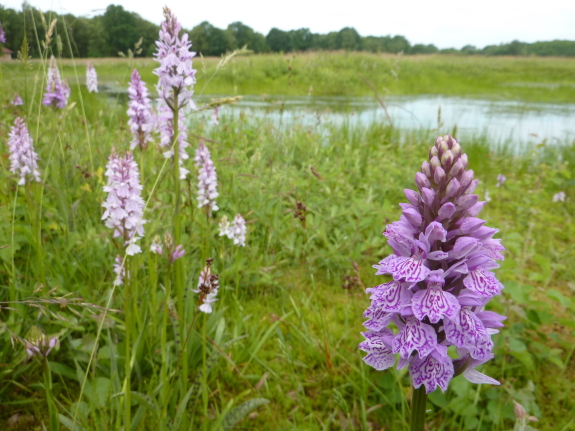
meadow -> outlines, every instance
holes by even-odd
[[[62,430],[121,430],[125,408],[126,333],[131,332],[131,429],[408,430],[412,388],[407,369],[378,372],[363,363],[359,345],[368,298],[363,289],[382,283],[372,266],[391,252],[381,231],[400,216],[404,188],[414,188],[414,177],[436,137],[452,130],[399,130],[378,122],[368,126],[287,124],[224,112],[215,126],[204,112],[189,113],[189,178],[181,183],[181,214],[183,257],[179,259],[186,291],[169,296],[175,276],[173,266],[149,249],[154,237],[171,231],[175,194],[171,160],[164,158],[156,140],[145,152],[135,151],[142,175],[146,222],[141,254],[129,262],[131,299],[126,305],[124,286],[114,286],[113,260],[122,248],[102,221],[106,164],[113,147],[120,154],[128,150],[131,137],[124,99],[86,92],[84,60],[59,63],[73,90],[69,107],[57,112],[41,105],[46,62],[32,62],[29,70],[18,62],[2,62],[0,136],[4,143],[17,115],[26,119],[38,156],[42,182],[19,186],[9,170],[7,147],[3,149],[0,206],[4,222],[0,228],[3,343],[0,347],[0,422],[4,430],[48,429],[55,408]],[[479,137],[461,144],[480,183],[477,194],[491,198],[480,217],[497,229],[507,252],[497,275],[506,287],[488,306],[509,318],[499,334],[494,335],[495,357],[480,369],[501,382],[501,386],[475,385],[460,377],[453,379],[447,392],[436,391],[429,395],[427,421],[428,430],[509,430],[517,426],[513,400],[539,420],[519,429],[575,431],[575,299],[574,237],[575,143],[558,146],[539,145],[515,155]],[[237,57],[215,73],[219,59],[196,59],[196,93],[228,95],[369,95],[373,92],[356,74],[365,75],[381,94],[439,94],[536,102],[573,102],[575,98],[575,61],[563,59],[426,56],[403,57],[348,53]],[[207,144],[218,172],[219,210],[212,216],[197,208],[194,152],[201,140]],[[137,67],[150,90],[156,81],[152,59],[94,59],[101,83],[126,89],[132,68]],[[197,313],[198,294],[192,292],[207,258],[214,258],[212,270],[219,275],[220,292],[212,314]],[[245,248],[218,234],[218,224],[224,214],[230,219],[240,212],[249,226]],[[45,360],[29,359],[22,341],[41,338],[39,331],[60,341]],[[25,99],[22,107],[8,104],[15,90]],[[566,202],[552,202],[553,195],[563,190]],[[505,174],[507,181],[497,188],[497,174]]]

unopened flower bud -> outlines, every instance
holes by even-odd
[[[438,151],[437,147],[433,146],[433,148],[432,146],[429,153],[429,157],[430,161],[433,157],[437,157],[438,155]]]
[[[441,163],[438,157],[437,156],[433,156],[435,157],[431,158],[429,163],[431,168],[431,173],[434,174],[436,169],[439,167],[441,167]]]
[[[444,183],[446,179],[446,175],[444,170],[441,167],[437,167],[435,170],[434,175],[434,180],[436,184],[440,185]]]
[[[445,198],[443,199],[448,199],[458,194],[460,190],[461,187],[459,181],[455,178],[453,178],[448,184],[446,190]]]
[[[418,206],[420,201],[420,197],[418,193],[414,191],[409,189],[405,189],[404,192],[408,200],[412,205],[417,207]]]
[[[448,202],[441,206],[439,210],[437,219],[439,220],[437,221],[442,221],[451,218],[456,211],[456,208],[454,204],[450,202]]]
[[[433,177],[432,176],[431,172],[430,165],[427,161],[425,161],[422,163],[421,172],[424,174],[429,178]]]
[[[168,232],[166,232],[164,236],[164,244],[169,253],[173,253],[172,252],[174,249],[174,241],[172,235]]]
[[[463,167],[463,169],[466,169],[468,165],[468,157],[466,153],[462,154],[459,160],[461,160]]]
[[[455,157],[456,158],[460,156],[461,156],[462,151],[461,146],[457,143],[459,142],[455,142],[452,147],[451,150]]]
[[[440,157],[441,158],[445,152],[449,151],[449,147],[446,141],[442,141],[438,147],[438,157]]]
[[[466,170],[462,175],[460,179],[460,182],[461,188],[464,192],[465,191],[473,179],[474,175],[474,171],[472,170]]]
[[[443,166],[444,170],[449,171],[452,165],[455,158],[454,155],[451,150],[447,150],[442,156],[441,159],[441,163]]]
[[[467,210],[478,202],[478,196],[474,194],[471,194],[462,196],[457,200],[456,205],[458,210],[463,211]]]
[[[521,421],[525,420],[525,419],[527,415],[525,408],[520,404],[514,400],[513,399],[514,407],[514,413],[517,419]]]
[[[479,181],[480,180],[473,180],[465,191],[465,194],[470,194],[474,192],[478,185]]]
[[[419,172],[415,174],[415,181],[417,185],[420,189],[424,187],[428,187],[428,189],[431,185],[431,184],[427,177],[423,174]]]
[[[424,203],[430,207],[432,207],[436,196],[436,192],[432,189],[428,188],[422,188],[422,196]]]
[[[410,208],[402,211],[403,215],[408,219],[411,224],[415,226],[419,226],[423,223],[423,219],[421,215],[416,209]]]
[[[458,177],[464,170],[462,159],[460,158],[453,166],[450,171],[450,176],[454,177]]]
[[[478,202],[467,210],[467,215],[473,217],[477,216],[482,210],[486,203],[486,201],[480,201],[482,202]]]

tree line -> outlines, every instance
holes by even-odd
[[[303,51],[341,50],[380,53],[428,54],[439,53],[462,55],[560,56],[575,57],[575,41],[559,40],[530,43],[516,41],[498,45],[490,45],[483,48],[467,45],[460,49],[439,49],[433,44],[412,44],[403,36],[361,36],[353,27],[347,27],[335,32],[325,34],[313,33],[307,28],[285,31],[273,27],[266,36],[239,22],[234,22],[225,29],[218,28],[205,21],[188,31],[194,50],[205,56],[219,56],[227,52],[244,46],[256,53]],[[53,12],[44,12],[44,26],[41,12],[37,9],[27,6],[24,12],[0,6],[0,19],[6,34],[6,47],[15,53],[19,51],[25,38],[29,45],[32,58],[39,52],[38,44],[45,40],[47,29],[54,18],[58,18],[52,41],[52,50],[64,57],[104,57],[115,56],[130,49],[142,38],[140,56],[149,57],[155,52],[155,41],[160,27],[117,5],[109,5],[103,14],[91,17],[77,17],[71,14],[59,15]]]

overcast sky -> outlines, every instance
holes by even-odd
[[[287,0],[282,2],[265,0],[223,0],[201,1],[177,0],[160,1],[132,0],[116,0],[113,4],[121,4],[127,10],[136,12],[146,19],[159,24],[162,18],[162,7],[166,2],[177,15],[185,28],[189,29],[203,21],[208,21],[217,27],[224,28],[231,22],[240,21],[265,35],[273,27],[288,30],[306,27],[317,33],[336,31],[347,26],[354,27],[363,36],[397,34],[404,35],[412,43],[432,43],[441,48],[453,47],[458,48],[468,44],[479,47],[511,41],[515,39],[528,42],[542,40],[565,39],[575,40],[575,0],[548,0],[544,1],[494,0],[473,1],[459,0],[354,0]],[[28,0],[31,5],[40,9],[89,16],[102,13],[111,0]],[[0,0],[0,4],[17,9],[21,7],[22,0]]]

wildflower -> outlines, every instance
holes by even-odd
[[[70,93],[70,89],[66,81],[61,79],[59,71],[57,66],[55,57],[51,56],[50,63],[48,71],[46,91],[44,95],[43,104],[48,107],[63,109],[66,107]]]
[[[238,245],[245,248],[246,234],[246,223],[244,219],[241,214],[237,214],[234,218],[233,223],[229,231],[228,237],[233,240],[234,244]]]
[[[486,202],[490,202],[492,199],[488,190],[486,190],[484,196],[484,198]]]
[[[157,120],[160,133],[160,146],[166,150],[163,157],[170,158],[174,157],[174,151],[173,147],[174,141],[174,111],[161,99],[158,104],[158,113]],[[178,143],[179,155],[180,179],[185,179],[190,171],[183,167],[183,164],[189,157],[186,151],[189,145],[187,141],[187,127],[184,116],[183,110],[179,110],[178,116],[179,120],[178,125]]]
[[[24,340],[25,348],[27,353],[30,358],[36,355],[40,357],[46,358],[52,350],[55,347],[59,345],[59,341],[57,337],[53,337],[49,338],[37,327],[33,326],[30,330],[27,336],[28,340]]]
[[[116,277],[113,284],[116,286],[119,286],[124,284],[124,280],[126,273],[125,266],[124,268],[122,256],[118,255],[117,255],[115,259],[113,270],[116,275]]]
[[[154,127],[154,119],[152,115],[152,109],[150,100],[148,96],[148,91],[137,70],[135,68],[132,73],[128,92],[130,101],[127,113],[129,117],[128,126],[129,124],[133,137],[130,147],[133,151],[138,145],[142,151],[146,149],[148,145],[152,140],[151,133]]]
[[[188,146],[187,139],[187,129],[182,108],[186,106],[195,107],[191,99],[195,82],[195,71],[192,67],[192,59],[196,54],[190,51],[191,44],[188,40],[188,35],[184,34],[180,39],[181,25],[169,8],[165,7],[164,12],[165,20],[162,24],[159,34],[159,39],[156,43],[158,50],[154,55],[160,66],[153,72],[160,77],[156,89],[160,97],[158,122],[161,135],[161,146],[168,150],[164,153],[164,157],[173,157],[175,117],[178,116],[178,139],[177,143],[179,160],[180,179],[185,179],[188,171],[183,168],[183,162],[189,158],[185,150]]]
[[[94,67],[91,62],[88,62],[86,74],[86,84],[89,92],[98,92],[98,88],[97,73]]]
[[[163,251],[161,243],[160,238],[157,234],[154,238],[150,247],[150,251],[153,253],[158,254],[163,254]]]
[[[552,202],[565,202],[566,196],[566,194],[562,191],[559,192],[553,195],[552,200]]]
[[[13,98],[11,102],[12,105],[15,106],[20,106],[24,104],[24,103],[21,97],[16,93],[15,93]]]
[[[218,210],[219,208],[214,200],[218,197],[217,186],[217,180],[216,169],[211,159],[210,152],[204,143],[200,142],[198,149],[196,151],[196,155],[194,159],[199,170],[198,177],[198,207],[201,208],[205,206],[209,212]]]
[[[185,254],[185,249],[183,249],[182,245],[178,245],[171,255],[170,262],[173,263],[180,258]]]
[[[497,178],[497,182],[496,187],[500,187],[507,181],[507,177],[502,174],[498,174]]]
[[[180,38],[181,25],[169,8],[165,7],[164,12],[165,21],[162,22],[159,34],[159,39],[156,43],[158,51],[154,55],[155,59],[160,63],[159,67],[153,71],[160,78],[157,87],[158,93],[163,100],[173,109],[176,99],[178,107],[182,107],[191,102],[196,71],[192,67],[192,59],[196,53],[190,51],[191,44],[188,40],[188,34],[185,34]]]
[[[396,353],[400,356],[398,368],[408,367],[415,389],[424,384],[427,394],[439,387],[445,392],[453,375],[462,373],[471,383],[499,383],[474,369],[493,357],[491,335],[497,332],[505,317],[483,309],[490,299],[501,292],[503,286],[491,271],[499,266],[495,261],[503,260],[501,240],[491,238],[498,230],[484,226],[485,221],[476,217],[485,205],[473,192],[478,185],[472,170],[467,170],[467,157],[456,140],[448,135],[437,139],[429,154],[429,162],[425,161],[414,179],[420,191],[404,190],[409,204],[400,204],[403,214],[399,220],[388,225],[384,233],[394,253],[376,264],[377,274],[391,274],[394,280],[366,290],[371,294],[371,304],[364,314],[368,320],[363,324],[368,330],[362,334],[366,338],[358,347],[369,354],[363,360],[379,371],[394,366]],[[453,360],[447,353],[448,346],[455,346],[460,359]],[[395,334],[388,326],[393,321],[398,330]]]
[[[223,215],[221,219],[219,225],[219,236],[225,236],[230,237],[231,225],[226,215]]]
[[[219,123],[219,114],[220,108],[221,107],[217,106],[212,110],[211,123],[213,125],[218,125]]]
[[[6,43],[5,31],[4,30],[1,21],[0,24],[0,42],[2,43]]]
[[[514,429],[521,431],[528,430],[528,429],[532,430],[534,428],[528,427],[528,422],[538,422],[538,419],[534,416],[528,415],[526,410],[521,404],[514,400],[513,399],[514,407],[514,413],[516,417],[516,424]]]
[[[35,181],[40,183],[40,175],[37,164],[38,158],[33,146],[33,142],[31,138],[26,124],[22,118],[18,117],[11,129],[7,143],[10,153],[9,159],[10,161],[10,171],[19,176],[18,184],[22,185],[26,184],[26,178],[29,177]]]
[[[199,275],[198,288],[192,292],[200,293],[199,304],[199,310],[205,313],[209,313],[213,312],[211,304],[217,301],[217,295],[219,287],[219,275],[211,273],[211,267],[214,259],[210,258],[206,260],[206,265]]]
[[[141,196],[142,187],[139,181],[139,173],[137,164],[134,160],[133,156],[129,151],[123,159],[112,150],[107,167],[106,174],[108,181],[107,185],[102,189],[109,194],[102,206],[106,209],[102,217],[107,227],[114,229],[114,237],[122,237],[126,246],[126,253],[131,256],[141,252],[141,247],[135,243],[144,235],[143,225],[146,221],[142,217],[145,203]]]

